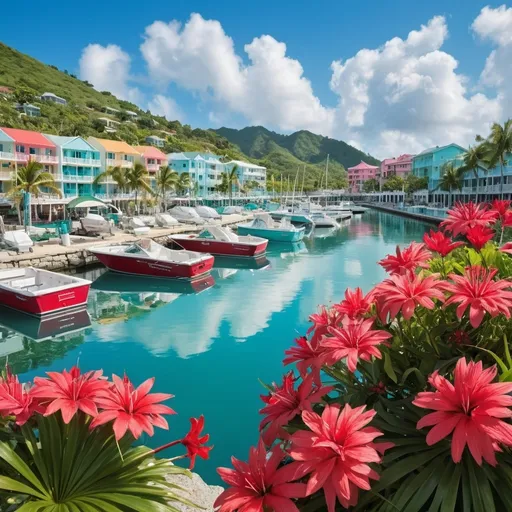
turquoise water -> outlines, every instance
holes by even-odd
[[[405,206],[400,209],[408,212],[425,215],[432,217],[445,219],[447,216],[447,210],[442,208],[435,208],[419,206]]]
[[[263,389],[257,379],[267,382],[281,380],[283,354],[297,335],[306,332],[308,317],[319,305],[340,300],[346,287],[360,286],[366,291],[386,275],[376,262],[399,245],[420,239],[429,226],[400,216],[370,211],[347,222],[334,237],[322,230],[299,246],[272,244],[261,269],[233,268],[232,261],[220,261],[223,267],[213,272],[215,284],[198,294],[186,293],[193,290],[173,287],[155,290],[155,280],[133,279],[107,275],[97,281],[89,299],[90,327],[46,341],[34,341],[17,333],[15,329],[33,337],[48,335],[45,326],[31,325],[11,313],[0,316],[0,358],[8,355],[10,363],[25,381],[46,371],[68,369],[79,360],[82,370],[102,368],[106,374],[126,372],[136,385],[151,376],[157,377],[154,390],[175,394],[169,404],[180,414],[169,417],[170,431],[157,430],[155,437],[144,440],[154,448],[186,433],[189,416],[205,415],[207,430],[215,447],[208,461],[197,460],[196,470],[210,483],[220,483],[214,468],[220,465],[229,465],[230,455],[245,459],[250,445],[256,442]],[[100,277],[104,269],[96,269],[84,275],[92,279]],[[62,325],[64,331],[78,326]],[[168,456],[178,455],[180,451],[169,451]]]

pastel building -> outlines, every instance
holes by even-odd
[[[151,186],[155,189],[156,183],[156,176],[161,166],[168,166],[167,155],[158,149],[152,146],[134,146],[134,148],[139,154],[138,160],[146,167],[150,175]]]
[[[370,179],[379,179],[380,170],[378,166],[373,166],[362,161],[357,165],[347,169],[348,173],[349,190],[352,192],[358,192],[362,191],[364,182]]]
[[[197,183],[197,192],[200,197],[204,197],[214,192],[217,185],[221,183],[222,178],[222,174],[225,170],[225,164],[222,163],[219,156],[210,153],[188,152],[182,152],[180,153],[171,153],[167,155],[168,161],[172,169],[179,173],[188,173],[192,182]]]
[[[414,155],[407,154],[403,154],[396,158],[392,158],[384,159],[381,164],[380,170],[380,174],[383,179],[386,179],[392,176],[398,176],[403,178],[411,173]]]
[[[427,177],[429,181],[428,187],[431,191],[437,188],[443,173],[443,169],[445,164],[456,159],[460,155],[466,151],[463,147],[453,143],[451,144],[429,148],[420,153],[413,158],[413,174],[418,177]]]
[[[166,140],[160,137],[154,135],[150,135],[145,138],[145,142],[148,144],[158,147],[162,147],[166,144]]]
[[[123,141],[117,141],[92,137],[88,137],[87,142],[99,152],[101,163],[101,169],[106,170],[113,167],[119,167],[124,170],[133,168],[135,161],[140,155],[135,148]],[[118,186],[110,176],[103,181],[101,185],[95,186],[96,194],[103,196],[109,197],[118,193]]]
[[[90,195],[94,194],[93,185],[94,178],[101,172],[101,165],[100,152],[85,140],[80,137],[68,137],[52,135],[46,135],[44,136],[55,144],[59,161],[57,178],[61,185],[64,198],[71,198],[84,195]]]
[[[67,100],[58,96],[53,93],[49,92],[45,92],[45,93],[41,95],[40,100],[55,103],[63,105],[67,105]]]
[[[57,179],[57,170],[59,161],[55,144],[40,133],[26,130],[9,128],[0,128],[0,180],[3,193],[10,188],[10,184],[12,177],[12,172],[21,166],[25,166],[29,160],[34,160],[42,164],[45,171],[52,173]]]
[[[225,164],[228,171],[231,171],[236,164],[237,168],[237,175],[242,189],[245,183],[252,182],[258,183],[258,188],[251,190],[251,193],[257,193],[258,191],[264,191],[266,188],[266,168],[255,164],[234,160]]]

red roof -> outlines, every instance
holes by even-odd
[[[163,160],[167,160],[167,158],[166,154],[156,148],[152,146],[134,146],[135,151],[136,150],[143,155],[144,158],[149,158]]]
[[[348,168],[349,172],[351,170],[356,170],[369,169],[376,170],[380,168],[377,166],[372,166],[363,161],[361,161],[360,164],[357,165],[353,167]]]
[[[15,144],[22,144],[27,145],[32,147],[36,147],[55,148],[55,144],[49,140],[40,133],[26,130],[9,128],[0,128],[3,131],[17,143]]]

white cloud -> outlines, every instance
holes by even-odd
[[[179,119],[179,120],[183,120],[183,114],[180,109],[175,100],[167,96],[160,94],[156,94],[153,98],[148,104],[148,108],[153,114],[158,115],[164,116],[167,120],[171,121]]]
[[[129,86],[131,57],[118,46],[113,44],[106,46],[102,46],[98,44],[89,44],[83,51],[79,62],[81,79],[86,80],[93,84],[96,89],[102,91],[108,91],[122,99],[136,103],[140,103],[142,99],[142,95],[138,88]]]
[[[140,47],[151,75],[161,87],[173,82],[189,90],[198,92],[205,98],[210,98],[232,111],[245,116],[253,124],[264,124],[286,130],[305,128],[322,133],[329,133],[332,120],[332,111],[322,106],[318,98],[314,95],[310,82],[303,75],[303,69],[299,62],[286,56],[286,45],[267,35],[256,38],[244,47],[251,64],[244,65],[240,56],[235,53],[233,41],[224,31],[220,23],[214,20],[206,20],[199,14],[193,14],[184,26],[175,21],[168,23],[158,21],[146,28],[145,41]]]
[[[436,16],[419,30],[410,32],[405,40],[395,37],[377,49],[364,49],[344,62],[335,60],[332,65],[331,89],[341,97],[336,111],[335,136],[360,140],[360,145],[379,157],[406,152],[415,152],[431,145],[453,142],[468,144],[483,127],[498,118],[501,111],[499,102],[481,94],[469,95],[466,86],[467,78],[457,72],[458,64],[454,57],[440,49],[449,34],[444,17]]]
[[[506,4],[494,9],[489,6],[484,7],[481,11],[479,15],[474,21],[472,25],[473,30],[483,39],[488,39],[501,46],[512,45],[512,8],[507,8]]]

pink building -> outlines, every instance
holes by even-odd
[[[357,192],[362,191],[362,186],[365,181],[369,179],[378,179],[379,175],[379,167],[370,165],[363,161],[361,161],[358,165],[348,168],[348,172],[349,190],[352,192]]]
[[[397,158],[389,158],[382,161],[381,166],[381,175],[383,179],[396,175],[403,178],[412,171],[412,163],[414,155],[407,154],[403,154]]]

